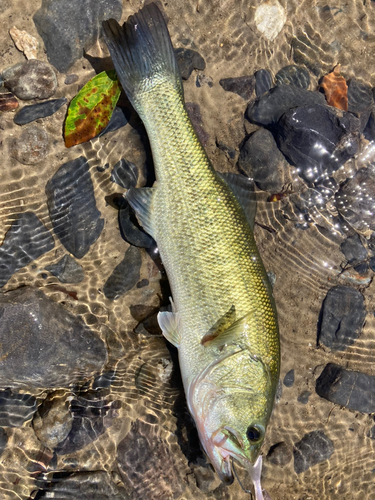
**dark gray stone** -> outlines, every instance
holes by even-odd
[[[123,239],[132,245],[137,247],[144,248],[149,248],[156,247],[156,242],[151,236],[147,234],[139,224],[134,213],[131,209],[127,202],[124,207],[119,209],[119,223],[121,235]]]
[[[341,216],[358,232],[366,234],[375,230],[375,218],[373,214],[374,197],[375,189],[375,166],[371,164],[366,168],[363,168],[357,171],[354,177],[351,178],[341,185],[339,190],[335,196],[336,206]]]
[[[122,14],[122,0],[80,0],[77,4],[76,0],[43,0],[41,8],[34,14],[33,19],[39,34],[42,38],[46,49],[49,62],[55,66],[59,72],[64,73],[79,59],[83,56],[83,50],[87,51],[101,35],[101,24],[103,20],[113,18],[119,21]]]
[[[25,394],[15,393],[8,389],[0,392],[0,427],[21,427],[23,424],[32,419],[33,415],[37,410],[37,403],[35,397],[29,394]]]
[[[250,100],[255,88],[255,78],[252,74],[252,76],[247,76],[231,78],[221,79],[219,83],[225,91],[235,93],[242,97],[245,100]]]
[[[57,88],[57,82],[56,75],[53,69],[48,63],[34,59],[32,59],[7,68],[3,73],[4,85],[19,98],[23,100],[38,99],[48,99],[54,94]]]
[[[0,287],[3,287],[15,272],[26,266],[34,260],[54,248],[54,241],[52,235],[40,221],[34,213],[30,212],[20,213],[6,234],[4,241],[0,249]]]
[[[8,439],[8,437],[6,431],[2,428],[0,428],[0,457],[7,445]]]
[[[92,386],[93,390],[97,390],[109,388],[115,380],[116,378],[116,372],[112,370],[105,372],[97,376],[94,381]]]
[[[60,472],[53,476],[51,481],[43,480],[38,480],[36,484],[40,488],[34,500],[50,499],[59,500],[127,500],[128,498],[124,491],[120,491],[118,486],[114,483],[109,473],[103,471],[83,472],[69,472]]]
[[[265,69],[261,69],[255,73],[256,82],[255,83],[255,92],[257,97],[259,97],[270,90],[273,85],[272,76],[271,72],[269,70]]]
[[[371,257],[371,259],[369,261],[369,266],[372,271],[375,272],[375,257]]]
[[[290,369],[292,370],[288,371],[283,380],[283,384],[287,387],[289,388],[293,386],[295,379],[295,374],[294,369]]]
[[[312,394],[311,392],[306,390],[307,391],[303,391],[297,398],[297,401],[303,404],[307,404],[310,396]]]
[[[330,458],[334,451],[334,446],[332,441],[326,436],[324,432],[320,430],[316,430],[306,434],[299,442],[295,443],[293,452],[294,456],[294,469],[297,474],[304,472],[311,467]]]
[[[313,92],[290,85],[278,85],[256,99],[248,105],[246,112],[246,116],[250,122],[267,127],[276,124],[282,115],[292,108],[295,108],[299,106],[316,105],[316,104],[325,105],[325,99],[324,95],[318,92]]]
[[[292,451],[288,445],[284,442],[280,442],[272,446],[271,447],[267,455],[267,461],[275,465],[283,467],[287,465],[291,461],[293,456]]]
[[[354,236],[350,236],[341,244],[340,248],[342,252],[347,260],[349,264],[355,265],[367,259],[367,251],[362,243],[359,235],[357,234],[352,235]]]
[[[225,153],[228,158],[228,159],[232,160],[235,159],[236,153],[235,149],[234,149],[222,142],[223,141],[216,140],[216,144],[219,149]]]
[[[56,387],[66,387],[75,382],[81,382],[101,370],[107,358],[107,352],[104,342],[80,320],[73,315],[63,307],[46,296],[42,291],[28,287],[24,287],[19,289],[0,295],[0,313],[1,317],[0,328],[0,385],[7,387],[25,387],[30,389]]]
[[[60,109],[67,101],[66,97],[60,99],[56,99],[24,107],[16,114],[14,118],[14,122],[18,125],[23,125],[34,121],[38,119],[47,117],[52,115]]]
[[[23,130],[20,136],[11,140],[9,149],[12,156],[17,159],[20,163],[27,165],[33,165],[41,162],[48,154],[50,150],[49,136],[44,129],[37,125],[33,124]]]
[[[100,218],[101,214],[96,205],[93,186],[89,171],[89,166],[86,158],[82,156],[76,159],[63,164],[46,185],[46,192],[49,211],[55,233],[67,250],[77,258],[81,258],[89,251],[90,247],[99,237],[104,225],[104,220]]]
[[[357,80],[355,78],[351,78],[348,82],[348,111],[359,114],[362,113],[371,107],[374,103],[371,86],[361,83]]]
[[[169,499],[176,499],[180,497],[185,489],[185,485],[180,476],[179,467],[175,460],[169,444],[157,435],[157,426],[138,420],[133,423],[130,431],[117,447],[117,461],[122,478],[132,500],[138,500],[142,498],[150,500]]]
[[[354,266],[354,268],[355,272],[359,274],[360,276],[364,276],[366,275],[368,270],[369,270],[369,265],[367,262],[363,262]]]
[[[71,256],[66,255],[55,264],[50,265],[45,268],[47,270],[53,275],[57,277],[62,283],[80,283],[85,278],[84,272],[82,266],[77,263]]]
[[[104,295],[111,300],[115,300],[122,296],[125,293],[133,288],[139,280],[140,276],[140,271],[142,260],[140,249],[131,245],[126,252],[123,259],[115,268],[110,276],[107,280],[103,288]]]
[[[131,187],[136,187],[138,180],[139,174],[138,167],[133,163],[123,158],[118,162],[114,166],[111,173],[111,181],[116,183],[127,190]]]
[[[205,61],[201,55],[197,52],[191,49],[181,48],[175,48],[175,54],[180,71],[182,79],[187,80],[190,76],[194,69],[203,70],[205,69],[206,65]]]
[[[216,477],[214,471],[208,466],[206,467],[193,465],[193,471],[197,487],[204,493],[209,493],[212,489],[212,485],[215,481]]]
[[[125,126],[128,122],[124,109],[118,106],[116,106],[113,112],[110,120],[106,127],[98,134],[98,138],[104,135],[109,132],[112,132],[121,128]]]
[[[374,141],[375,139],[375,113],[373,109],[370,113],[369,118],[363,130],[363,133],[365,137],[368,141]]]
[[[358,129],[358,119],[346,112],[341,118],[332,107],[318,105],[308,105],[289,110],[283,115],[278,124],[278,133],[277,138],[280,149],[297,168],[298,173],[306,182],[317,183],[328,177],[348,160],[356,154],[359,142]],[[292,88],[291,86],[280,86],[281,89]]]
[[[361,372],[347,370],[339,365],[330,363],[325,366],[323,371],[316,382],[316,391],[319,396],[335,404],[343,406],[352,410],[370,414],[375,412],[375,376],[371,376]]]
[[[280,193],[284,185],[284,173],[287,167],[286,160],[280,152],[274,139],[272,134],[268,130],[261,128],[251,135],[243,145],[240,152],[238,164],[242,171],[248,176],[253,179],[260,189],[273,193]]]
[[[106,432],[107,428],[111,426],[113,421],[118,415],[117,411],[121,406],[120,401],[108,401],[101,398],[99,393],[88,393],[85,395],[79,396],[75,399],[71,401],[70,410],[73,418],[71,430],[67,436],[55,449],[56,455],[64,455],[73,453],[85,447],[94,441],[100,436]]]
[[[288,65],[279,70],[275,77],[276,83],[278,85],[292,85],[303,89],[307,89],[310,84],[310,76],[308,70],[302,66]]]
[[[345,286],[337,286],[329,290],[322,306],[318,328],[318,339],[319,343],[329,347],[333,352],[345,350],[356,341],[362,330],[366,315],[365,303],[363,295],[357,290],[353,288]]]

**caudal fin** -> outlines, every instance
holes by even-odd
[[[136,103],[138,97],[141,93],[150,89],[157,84],[172,80],[182,92],[181,77],[167,27],[161,12],[155,4],[151,3],[142,8],[139,12],[129,17],[122,27],[113,19],[103,22],[104,39],[109,49],[116,71],[122,86],[132,104]]]

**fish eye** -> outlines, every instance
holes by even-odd
[[[251,424],[248,428],[246,432],[246,435],[250,443],[257,443],[264,436],[264,432],[263,428],[259,425],[255,424]]]

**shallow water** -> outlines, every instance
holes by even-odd
[[[125,190],[110,180],[110,171],[120,158],[126,158],[141,168],[150,164],[150,154],[137,118],[120,130],[69,149],[64,147],[61,130],[66,111],[66,105],[52,116],[39,121],[51,138],[51,151],[39,165],[23,165],[9,155],[10,140],[22,132],[13,122],[14,112],[0,114],[0,242],[4,237],[18,213],[33,211],[47,228],[52,231],[45,192],[46,183],[63,163],[83,155],[88,159],[98,209],[105,223],[99,239],[79,262],[85,273],[85,279],[79,284],[63,284],[44,269],[67,253],[57,238],[53,249],[14,274],[1,291],[5,292],[25,285],[34,286],[84,320],[107,344],[110,353],[104,371],[116,370],[116,379],[103,395],[106,401],[117,402],[99,437],[78,451],[56,456],[37,439],[30,421],[22,427],[5,427],[8,440],[0,459],[0,499],[34,499],[39,485],[45,485],[54,472],[107,471],[120,489],[120,498],[249,499],[236,482],[230,487],[221,486],[219,480],[207,469],[185,406],[175,353],[160,335],[133,332],[139,322],[129,313],[132,305],[144,305],[155,311],[169,298],[163,293],[165,277],[150,255],[143,249],[140,280],[149,280],[148,286],[133,289],[116,300],[110,300],[103,295],[103,285],[129,246],[120,236],[116,211],[105,199]],[[367,436],[374,423],[373,416],[343,408],[319,397],[315,391],[315,381],[328,361],[375,376],[375,355],[374,282],[365,287],[353,284],[364,294],[367,311],[366,323],[359,339],[345,351],[332,352],[316,347],[317,324],[322,303],[328,290],[337,284],[351,284],[339,275],[344,258],[330,222],[316,211],[308,230],[298,229],[289,197],[270,203],[267,194],[259,192],[255,237],[266,268],[276,274],[274,293],[278,311],[281,336],[281,380],[293,368],[296,382],[289,388],[284,386],[269,426],[263,450],[265,456],[272,445],[284,441],[292,453],[294,444],[311,431],[323,431],[335,448],[330,458],[299,474],[295,472],[292,459],[282,467],[265,460],[262,484],[273,500],[292,499],[299,500],[370,499],[375,497],[375,440]],[[186,101],[199,104],[204,128],[209,135],[206,151],[217,170],[235,172],[239,149],[244,137],[257,128],[243,118],[247,102],[236,94],[224,91],[218,82],[222,78],[250,75],[261,68],[268,68],[275,75],[280,68],[293,63],[291,44],[294,37],[303,35],[311,42],[305,53],[320,67],[320,75],[327,74],[338,61],[346,78],[356,77],[374,87],[375,47],[375,3],[371,1],[279,1],[286,12],[286,23],[274,41],[266,40],[255,27],[254,16],[260,1],[247,2],[243,0],[191,1],[164,2],[173,44],[196,49],[206,60],[206,69],[201,73],[212,78],[213,86],[196,86],[197,71],[184,84]],[[44,47],[32,19],[42,1],[2,0],[0,7],[0,71],[25,59],[15,47],[7,31],[14,25],[35,36]],[[88,60],[82,58],[67,73],[79,75],[78,81],[70,86],[64,84],[66,75],[57,73],[59,86],[54,98],[67,97],[69,101],[95,72]],[[123,1],[123,20],[142,6],[142,1]],[[107,50],[101,42],[88,51],[94,57],[108,57]],[[216,144],[220,141],[236,150],[236,159],[230,159]],[[198,488],[196,477],[207,473],[209,486]],[[50,391],[40,391],[34,394],[40,406]],[[305,391],[312,392],[305,405],[296,399]],[[310,91],[316,89],[318,78],[311,73]],[[119,463],[116,459],[116,448],[124,438]],[[119,474],[119,464],[127,473],[127,481]],[[38,59],[47,60],[44,51],[40,48]],[[359,168],[355,162],[350,162],[346,170]],[[324,236],[316,225],[328,228]],[[111,168],[97,171],[108,163]]]

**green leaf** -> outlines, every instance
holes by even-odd
[[[65,123],[65,144],[68,148],[87,141],[95,137],[105,128],[109,121],[120,95],[121,89],[115,70],[101,72],[86,83],[86,84],[72,100],[69,107]]]

